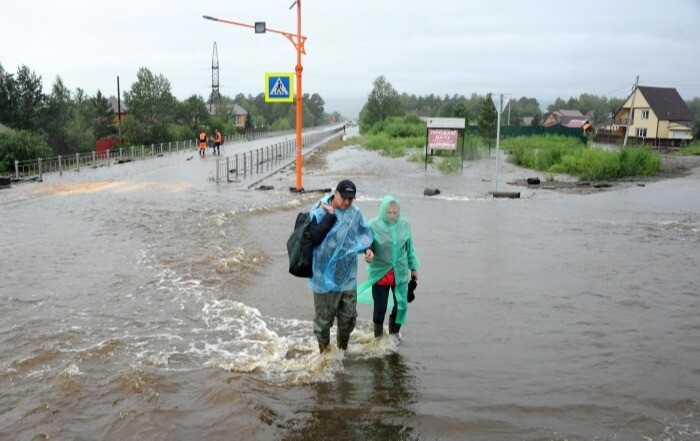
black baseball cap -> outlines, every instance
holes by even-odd
[[[339,182],[336,188],[342,198],[347,199],[354,199],[356,196],[356,188],[355,184],[351,181],[346,179]]]

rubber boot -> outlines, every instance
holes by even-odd
[[[395,316],[390,316],[389,329],[389,334],[398,334],[400,330],[401,326],[401,325],[396,323],[395,320]]]
[[[380,323],[380,324],[375,323],[374,326],[374,334],[375,338],[380,338],[383,334],[383,324]]]
[[[319,350],[321,354],[327,350],[329,345],[330,344],[318,342],[319,348]]]
[[[341,338],[339,335],[337,338],[337,343],[338,349],[343,350],[347,350],[348,345],[349,337],[345,338]]]

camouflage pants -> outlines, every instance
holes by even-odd
[[[314,293],[315,316],[313,326],[314,333],[319,343],[330,344],[330,330],[336,317],[338,328],[337,335],[339,341],[347,341],[356,324],[357,313],[356,309],[357,301],[357,293],[355,289],[354,291],[330,292],[321,294]]]

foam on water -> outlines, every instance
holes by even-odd
[[[397,349],[399,341],[396,337],[387,337],[377,340],[369,330],[371,324],[359,323],[351,338],[348,352],[338,350],[334,344],[324,355],[319,353],[311,321],[266,317],[258,309],[228,298],[214,287],[205,287],[201,280],[183,277],[174,270],[158,263],[148,250],[143,250],[139,255],[139,263],[155,270],[157,282],[149,289],[167,294],[172,302],[179,303],[181,309],[190,310],[191,321],[187,323],[175,320],[159,324],[157,331],[132,343],[135,358],[139,363],[169,369],[198,369],[203,366],[220,368],[231,372],[254,373],[270,383],[284,385],[330,381],[338,371],[343,369],[342,361],[345,357],[362,358],[380,357]],[[170,360],[186,357],[189,361],[185,366],[173,366]],[[242,259],[245,254],[242,249],[237,249],[234,260]],[[335,341],[334,332],[330,338]]]

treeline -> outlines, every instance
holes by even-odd
[[[442,97],[431,94],[426,96],[409,95],[403,92],[399,97],[406,112],[411,113],[427,112],[430,116],[443,117],[452,117],[460,108],[466,110],[467,114],[473,118],[479,113],[483,101],[487,97],[474,93],[469,97],[456,94]],[[557,98],[555,102],[547,107],[546,112],[563,109],[572,110],[578,110],[584,115],[589,114],[591,122],[595,124],[607,122],[616,111],[620,109],[625,100],[618,98],[610,98],[587,94],[583,94],[576,98],[572,97],[565,101],[561,98]],[[504,123],[510,121],[510,125],[522,125],[525,117],[531,117],[534,125],[539,123],[544,115],[537,98],[529,97],[512,98],[508,103],[508,107],[504,107]]]
[[[463,97],[458,96],[454,100],[448,97],[443,101],[438,97],[430,94],[427,98],[399,94],[384,75],[379,75],[372,84],[372,90],[367,97],[367,101],[360,112],[360,133],[369,133],[375,126],[392,117],[399,116],[421,114],[421,108],[417,106],[436,106],[428,110],[427,114],[434,117],[464,118],[467,126],[474,125],[481,137],[488,142],[495,140],[498,115],[491,99],[491,94],[481,97],[472,94],[472,99],[467,102]],[[408,124],[397,124],[393,130],[392,136],[401,138],[414,136],[412,130],[407,128],[421,120],[417,116],[406,121]],[[528,104],[527,98],[522,102]],[[406,129],[406,133],[401,132]]]
[[[425,114],[435,117],[453,117],[458,114],[462,114],[466,112],[467,118],[473,121],[480,112],[484,101],[487,97],[474,93],[469,97],[462,95],[455,94],[451,96],[447,95],[442,97],[432,94],[425,96],[403,93],[398,96],[406,113]],[[521,125],[524,117],[532,117],[537,123],[541,120],[543,115],[538,100],[534,98],[522,97],[509,103],[510,109],[505,109],[504,115],[506,119],[510,116],[510,125]]]
[[[361,126],[367,131],[374,122],[380,121],[388,116],[398,116],[406,114],[413,114],[436,117],[462,117],[467,119],[467,124],[474,124],[483,118],[483,113],[492,111],[488,107],[493,108],[490,94],[485,96],[474,93],[468,97],[459,94],[441,96],[432,94],[424,96],[397,92],[383,75],[376,78],[360,117]],[[624,103],[626,98],[611,98],[584,93],[577,98],[571,96],[567,101],[559,97],[547,107],[546,112],[564,109],[581,111],[594,124],[607,124]],[[511,98],[502,116],[504,125],[521,126],[525,117],[530,117],[532,125],[538,125],[542,119],[543,112],[537,99],[530,97]],[[686,102],[695,115],[694,130],[696,139],[700,136],[700,97]]]
[[[463,95],[457,95],[440,97],[432,94],[425,96],[404,93],[399,94],[383,75],[375,79],[372,90],[360,114],[360,125],[363,132],[367,131],[373,124],[390,116],[400,116],[406,114],[413,114],[436,117],[454,117],[465,118],[468,124],[475,124],[479,126],[491,126],[496,111],[490,94],[483,96],[474,93],[468,98]],[[558,98],[546,111],[561,109],[574,109],[586,114],[590,112],[592,122],[597,123],[609,121],[612,114],[622,106],[624,100],[583,94],[579,99],[571,98],[566,102]],[[503,114],[503,125],[522,126],[525,117],[531,118],[531,125],[539,125],[543,115],[537,98],[527,97],[509,100]]]
[[[0,123],[13,131],[0,134],[0,163],[11,164],[15,161],[61,154],[82,153],[94,150],[96,140],[117,136],[119,128],[115,120],[115,111],[107,98],[100,90],[92,97],[79,88],[74,91],[68,89],[60,77],[56,78],[48,94],[43,91],[42,78],[26,66],[20,66],[15,74],[7,73],[0,63]],[[237,104],[248,112],[245,129],[286,130],[296,126],[295,103],[265,103],[263,92],[256,96],[240,94],[234,97],[222,96],[212,115],[210,107],[202,96],[194,95],[180,102],[172,93],[170,82],[162,75],[156,75],[143,66],[137,73],[137,79],[123,94],[122,104],[127,110],[127,116],[122,120],[121,131],[123,145],[138,145],[192,139],[202,130],[212,132],[217,127],[225,134],[234,132],[233,105]],[[342,120],[337,111],[330,115],[324,111],[325,101],[317,94],[303,94],[303,126],[310,127],[327,124],[332,117],[336,121]]]

